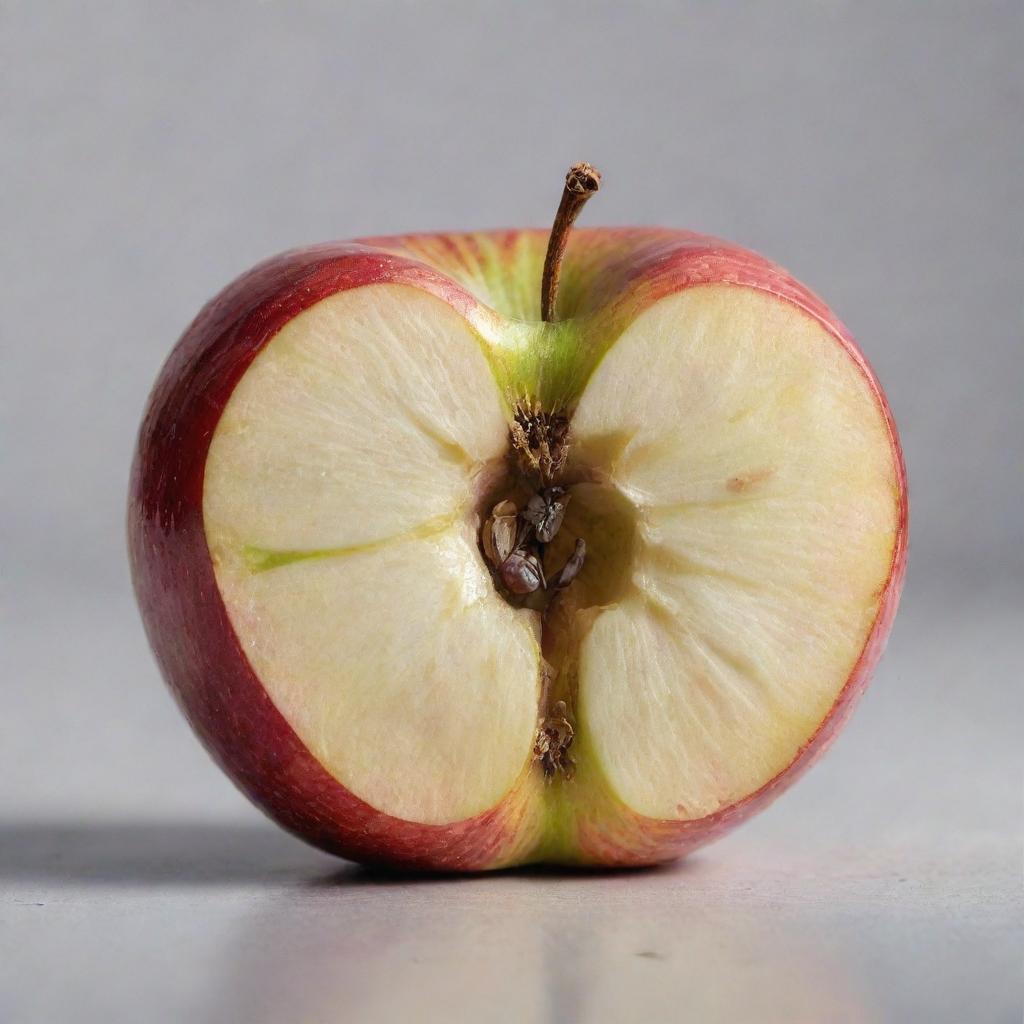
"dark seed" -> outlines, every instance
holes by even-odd
[[[582,538],[577,538],[574,551],[562,569],[557,572],[549,584],[551,589],[562,589],[568,586],[578,575],[584,564],[586,552],[586,544]]]
[[[517,550],[512,552],[500,566],[500,574],[502,582],[508,591],[517,595],[527,595],[540,589],[545,583],[539,559],[534,555],[527,552]]]
[[[541,543],[548,543],[556,536],[563,522],[569,498],[563,488],[553,487],[532,496],[522,514],[524,519],[534,526],[535,535]]]

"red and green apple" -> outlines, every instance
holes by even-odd
[[[777,266],[733,244],[678,229],[568,229],[597,177],[574,168],[554,229],[398,236],[316,246],[279,255],[242,276],[202,310],[163,366],[143,420],[130,487],[129,538],[134,583],[150,640],[165,678],[202,742],[243,791],[281,825],[318,846],[355,860],[430,869],[475,870],[527,863],[642,865],[676,858],[741,822],[784,790],[830,742],[866,684],[888,635],[904,574],[907,522],[905,474],[895,427],[880,385],[848,333],[821,301]]]

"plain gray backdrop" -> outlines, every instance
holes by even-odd
[[[1019,1020],[1020,1000],[1021,683],[1024,544],[1022,525],[1023,6],[1016,2],[563,3],[2,2],[1,195],[3,707],[0,720],[0,1012],[6,1021],[355,1019],[616,1020],[616,992],[639,1020],[672,1020],[688,1006],[703,1020]],[[278,250],[324,239],[402,231],[549,224],[566,166],[585,158],[604,171],[604,188],[582,216],[585,223],[679,225],[730,238],[768,255],[820,293],[851,328],[887,390],[905,445],[911,493],[911,571],[888,653],[853,724],[819,768],[758,821],[673,872],[614,879],[507,877],[449,885],[366,878],[282,837],[235,793],[196,744],[159,682],[130,595],[123,538],[124,493],[138,419],[162,359],[203,302],[243,269]]]

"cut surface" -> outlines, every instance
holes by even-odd
[[[507,451],[507,417],[478,337],[448,304],[412,288],[383,285],[343,292],[314,305],[287,324],[256,358],[232,394],[212,440],[205,471],[204,522],[218,585],[245,654],[278,709],[328,771],[359,798],[381,811],[409,821],[437,824],[464,819],[493,807],[508,793],[530,758],[538,704],[539,650],[531,613],[513,610],[496,593],[476,547],[476,504],[481,475]]]
[[[244,653],[278,710],[328,772],[369,806],[406,821],[436,824],[460,821],[493,808],[514,789],[530,762],[539,722],[554,699],[567,701],[575,730],[579,786],[562,778],[549,790],[550,825],[596,782],[639,816],[672,820],[701,819],[754,793],[791,764],[830,711],[864,648],[890,575],[899,520],[897,467],[887,421],[868,376],[857,360],[813,316],[768,293],[736,285],[699,286],[662,299],[627,326],[594,369],[572,418],[572,447],[565,480],[573,492],[562,532],[547,551],[548,567],[563,565],[577,537],[586,539],[587,564],[544,621],[499,595],[477,545],[481,504],[509,451],[509,397],[531,393],[532,380],[512,380],[504,400],[478,334],[441,299],[405,286],[373,285],[331,296],[298,315],[267,344],[235,388],[212,439],[205,473],[204,522],[219,589]],[[585,320],[568,352],[589,370]],[[549,681],[541,685],[542,639]],[[511,337],[530,327],[508,323]]]
[[[611,605],[597,615],[579,650],[578,715],[599,767],[619,799],[640,814],[662,819],[696,819],[745,798],[787,767],[818,728],[852,672],[874,621],[892,561],[900,508],[896,467],[885,417],[863,369],[817,321],[794,306],[763,292],[732,286],[703,286],[663,299],[639,317],[607,353],[585,390],[573,421],[578,471],[603,470],[609,486],[633,505],[636,519],[633,569]]]

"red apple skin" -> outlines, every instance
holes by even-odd
[[[394,283],[419,287],[448,302],[471,321],[491,315],[481,303],[445,273],[413,257],[426,238],[435,247],[451,247],[453,275],[475,245],[474,236],[405,236],[356,242],[330,243],[285,253],[257,266],[225,289],[199,313],[163,366],[144,413],[130,484],[127,532],[133,581],[148,637],[165,680],[204,746],[242,791],[280,825],[323,850],[366,863],[440,871],[474,871],[522,861],[537,840],[527,805],[527,786],[517,786],[497,808],[462,822],[438,826],[406,822],[374,810],[329,775],[274,706],[246,658],[219,593],[204,533],[202,503],[205,462],[213,433],[233,389],[262,347],[293,317],[330,294],[367,284]],[[881,593],[877,617],[857,664],[826,719],[786,769],[746,800],[702,819],[685,822],[645,819],[608,798],[581,812],[578,833],[580,863],[635,866],[672,860],[725,833],[776,798],[821,754],[848,717],[884,647],[897,606],[906,564],[907,510],[904,462],[892,416],[878,382],[847,331],[819,299],[770,261],[736,246],[689,232],[654,229],[582,229],[572,235],[566,262],[601,266],[580,299],[581,310],[604,308],[610,317],[633,317],[658,298],[694,285],[730,283],[765,290],[795,304],[819,320],[862,368],[887,422],[898,473],[899,517],[891,570]],[[524,233],[509,231],[489,235],[501,250],[513,248]],[[542,245],[546,233],[527,232]]]

